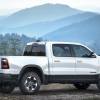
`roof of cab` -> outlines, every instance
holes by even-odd
[[[38,44],[45,44],[47,42],[31,42],[27,43],[27,45]]]
[[[55,41],[43,41],[39,42],[31,42],[27,43],[27,45],[31,45],[36,43],[37,44],[44,44],[48,43],[55,44],[53,43],[58,44],[71,44],[82,45],[81,43],[71,42],[67,42]]]

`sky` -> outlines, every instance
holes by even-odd
[[[74,8],[75,8],[87,11],[98,12],[100,13],[100,0],[0,0],[0,15],[3,15],[1,16],[6,15],[7,15],[19,10],[32,7],[34,6],[41,5],[47,3],[51,3],[56,4],[56,3],[69,5],[70,6]]]

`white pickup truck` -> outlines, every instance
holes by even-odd
[[[37,92],[42,84],[56,83],[60,83],[64,84],[66,83],[73,84],[76,88],[81,89],[86,89],[88,88],[90,84],[97,84],[97,86],[100,90],[100,57],[98,56],[91,50],[87,47],[83,45],[78,43],[62,42],[32,42],[27,44],[24,50],[23,56],[1,56],[0,59],[0,91],[4,93],[8,93],[12,92],[15,87],[18,86],[19,86],[22,93],[27,94],[33,94]]]

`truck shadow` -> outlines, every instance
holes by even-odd
[[[41,90],[36,94],[32,95],[23,95],[19,90],[19,89],[16,90],[10,94],[1,94],[0,92],[0,100],[74,100],[72,99],[77,100],[95,100],[93,99],[97,100],[100,100],[100,91],[96,90],[98,89],[92,90],[93,89],[83,90],[78,90],[74,88],[72,89],[59,89]],[[83,98],[85,99],[82,99]]]
[[[52,85],[47,85],[46,87],[46,85],[41,87],[40,91],[37,93],[33,95],[37,97],[38,96],[52,96],[59,95],[57,96],[62,95],[83,95],[85,94],[88,95],[86,94],[91,95],[100,95],[100,90],[97,89],[96,85],[92,85],[86,90],[80,90],[76,89],[73,85],[64,84],[66,85],[56,84],[50,84]],[[24,96],[19,89],[20,88],[15,88],[15,90],[10,94],[4,94],[0,93],[0,96],[4,95],[9,96]]]
[[[100,95],[100,91],[98,89],[92,90],[92,89],[87,89],[87,90],[77,90],[77,89],[52,89],[52,90],[40,90],[38,93],[34,94],[35,96],[50,96],[50,95],[84,95],[84,94]],[[10,95],[16,95],[17,96],[18,95],[19,96],[19,95],[24,95],[19,90],[15,91],[12,93]],[[9,94],[8,95],[9,95]]]

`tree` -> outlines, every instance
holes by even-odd
[[[10,52],[8,52],[12,55],[16,55],[15,56],[19,54],[21,51],[21,43],[20,36],[15,33],[13,33],[10,37],[9,42],[9,46]]]
[[[0,55],[5,55],[3,54],[7,55],[8,53],[7,49],[8,47],[8,43],[6,41],[2,41],[0,44]]]
[[[9,55],[7,56],[12,55],[18,56],[16,55],[22,55],[23,49],[26,44],[26,43],[31,42],[36,40],[36,38],[32,38],[28,37],[25,35],[21,35],[21,36],[16,33],[11,33],[13,34],[7,33],[4,35],[0,35],[0,55]]]

